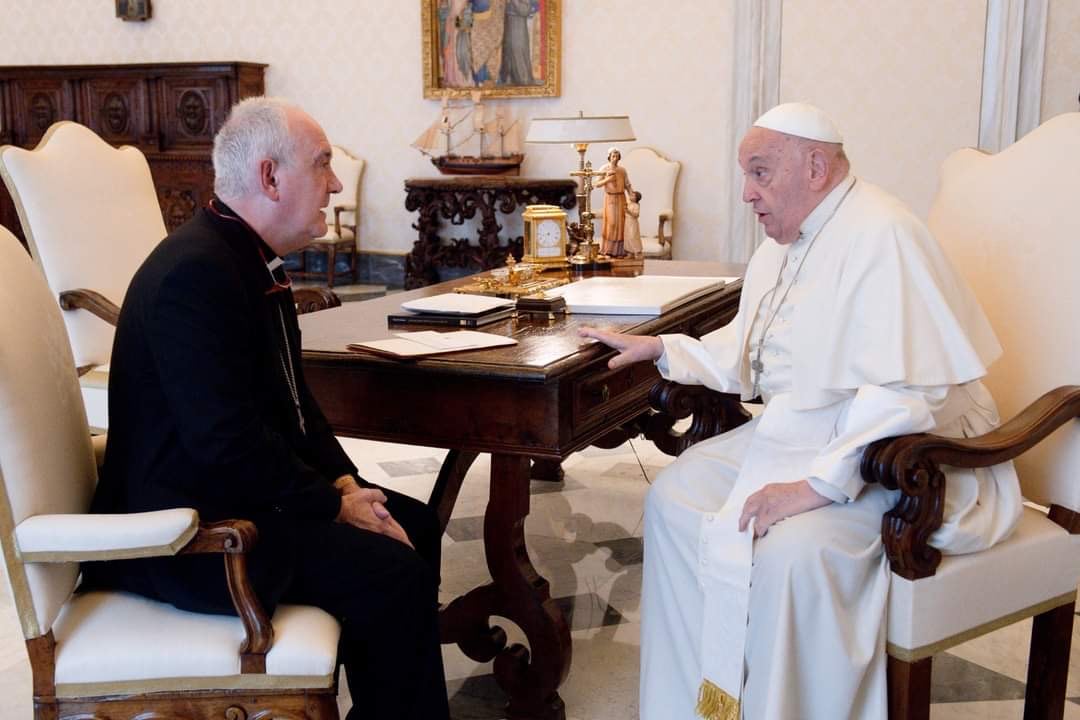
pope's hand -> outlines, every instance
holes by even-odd
[[[578,329],[578,334],[583,337],[592,338],[620,352],[608,362],[609,368],[614,369],[637,362],[646,361],[655,361],[663,355],[663,344],[659,337],[631,335],[600,330],[586,326]]]
[[[830,504],[832,501],[813,490],[806,479],[797,482],[787,483],[770,483],[748,497],[744,505],[739,521],[739,531],[745,531],[751,518],[755,518],[754,531],[755,537],[763,537],[772,525],[786,518]]]
[[[383,492],[375,488],[361,488],[341,496],[341,509],[336,521],[350,524],[359,528],[391,537],[413,548],[413,546],[404,530],[392,517],[385,507],[386,498]]]

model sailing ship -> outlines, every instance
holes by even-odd
[[[439,117],[411,145],[429,157],[440,173],[450,175],[517,174],[523,158],[518,121],[507,117],[500,108],[490,119],[485,117],[485,111],[479,92],[473,92],[471,105],[451,105],[447,97],[443,97]]]

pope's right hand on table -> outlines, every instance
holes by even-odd
[[[639,336],[600,330],[589,326],[584,326],[577,331],[580,336],[594,339],[620,352],[608,362],[609,368],[614,369],[638,362],[647,361],[655,361],[663,355],[663,345],[660,338],[652,336]]]

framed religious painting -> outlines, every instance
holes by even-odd
[[[560,91],[561,19],[561,0],[420,0],[421,7],[424,98],[465,97],[478,90],[485,96],[504,97],[557,97]]]

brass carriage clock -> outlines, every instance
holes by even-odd
[[[524,250],[522,262],[539,265],[544,269],[565,269],[569,264],[567,257],[568,237],[566,212],[557,206],[549,205],[528,205],[523,213],[524,227]]]

